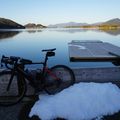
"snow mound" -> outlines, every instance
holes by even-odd
[[[111,83],[80,83],[72,86],[55,95],[40,95],[40,100],[37,101],[31,110],[30,114],[28,115],[31,117],[34,115],[36,115],[43,120],[50,120],[59,117],[64,118],[68,120],[88,120],[99,117],[105,115],[109,115],[114,114],[114,113],[119,111],[120,109],[120,89],[115,85]]]

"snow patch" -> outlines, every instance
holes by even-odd
[[[120,89],[115,85],[111,83],[80,83],[72,86],[55,95],[40,95],[39,98],[40,98],[35,104],[31,110],[30,114],[29,115],[31,118],[34,114],[35,115],[39,116],[42,120],[50,120],[59,117],[64,118],[68,120],[89,120],[94,118],[98,118],[104,115],[109,115],[114,114],[114,113],[119,111],[120,109]]]

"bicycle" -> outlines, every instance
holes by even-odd
[[[12,56],[8,57],[2,56],[1,63],[2,67],[3,65],[4,64],[7,69],[8,70],[2,70],[4,71],[0,72],[0,88],[2,92],[1,96],[0,97],[0,105],[6,106],[13,105],[21,101],[25,95],[26,93],[27,87],[26,82],[30,82],[28,83],[33,87],[35,91],[45,91],[49,94],[55,94],[72,85],[75,83],[75,77],[73,71],[68,67],[64,65],[56,65],[51,68],[48,68],[47,66],[47,62],[49,57],[55,56],[55,52],[56,48],[52,49],[46,49],[41,51],[46,53],[45,54],[44,61],[42,62],[34,62],[30,60],[21,58],[19,57]],[[43,67],[39,69],[39,72],[36,72],[35,79],[34,79],[33,75],[31,75],[28,68],[26,70],[25,66],[28,65],[32,65],[35,64],[41,64]],[[38,71],[37,69],[36,71]],[[4,82],[4,86],[3,84]],[[36,92],[35,93],[36,95]]]

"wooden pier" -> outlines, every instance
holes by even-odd
[[[75,62],[77,61],[81,62],[84,61],[82,62],[88,61],[95,62],[93,61],[99,62],[103,61],[104,62],[106,61],[113,62],[117,61],[118,63],[120,60],[120,47],[116,46],[106,42],[99,41],[95,41],[87,40],[82,41],[76,40],[74,40],[68,44],[69,48],[69,52],[70,60],[71,62]]]
[[[72,62],[111,62],[116,66],[112,67],[106,67],[88,68],[82,68],[74,69],[74,71],[76,78],[76,82],[111,82],[116,84],[120,87],[120,52],[120,47],[116,46],[106,42],[104,42],[97,40],[77,40],[73,40],[72,42],[68,43],[69,51],[69,55],[71,63]]]

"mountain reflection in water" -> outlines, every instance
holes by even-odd
[[[91,31],[100,32],[104,32],[108,34],[113,35],[115,36],[120,35],[120,28],[118,29],[113,30],[109,29],[108,30],[104,29],[103,30],[95,29],[81,29],[77,28],[79,29],[75,28],[64,28],[66,29],[62,28],[61,29],[57,29],[51,30],[50,31],[65,32],[71,33],[84,32]]]
[[[42,32],[42,30],[38,29],[28,29],[26,30],[29,34],[30,33]]]
[[[71,33],[84,32],[85,32],[89,30],[90,29],[86,29],[74,28],[59,28],[61,29],[58,28],[56,29],[50,29],[50,31],[65,32]]]
[[[118,36],[116,35],[120,35],[120,29],[115,29],[117,30],[100,30],[111,35]]]
[[[0,31],[0,39],[4,39],[13,37],[20,33],[20,31]]]

